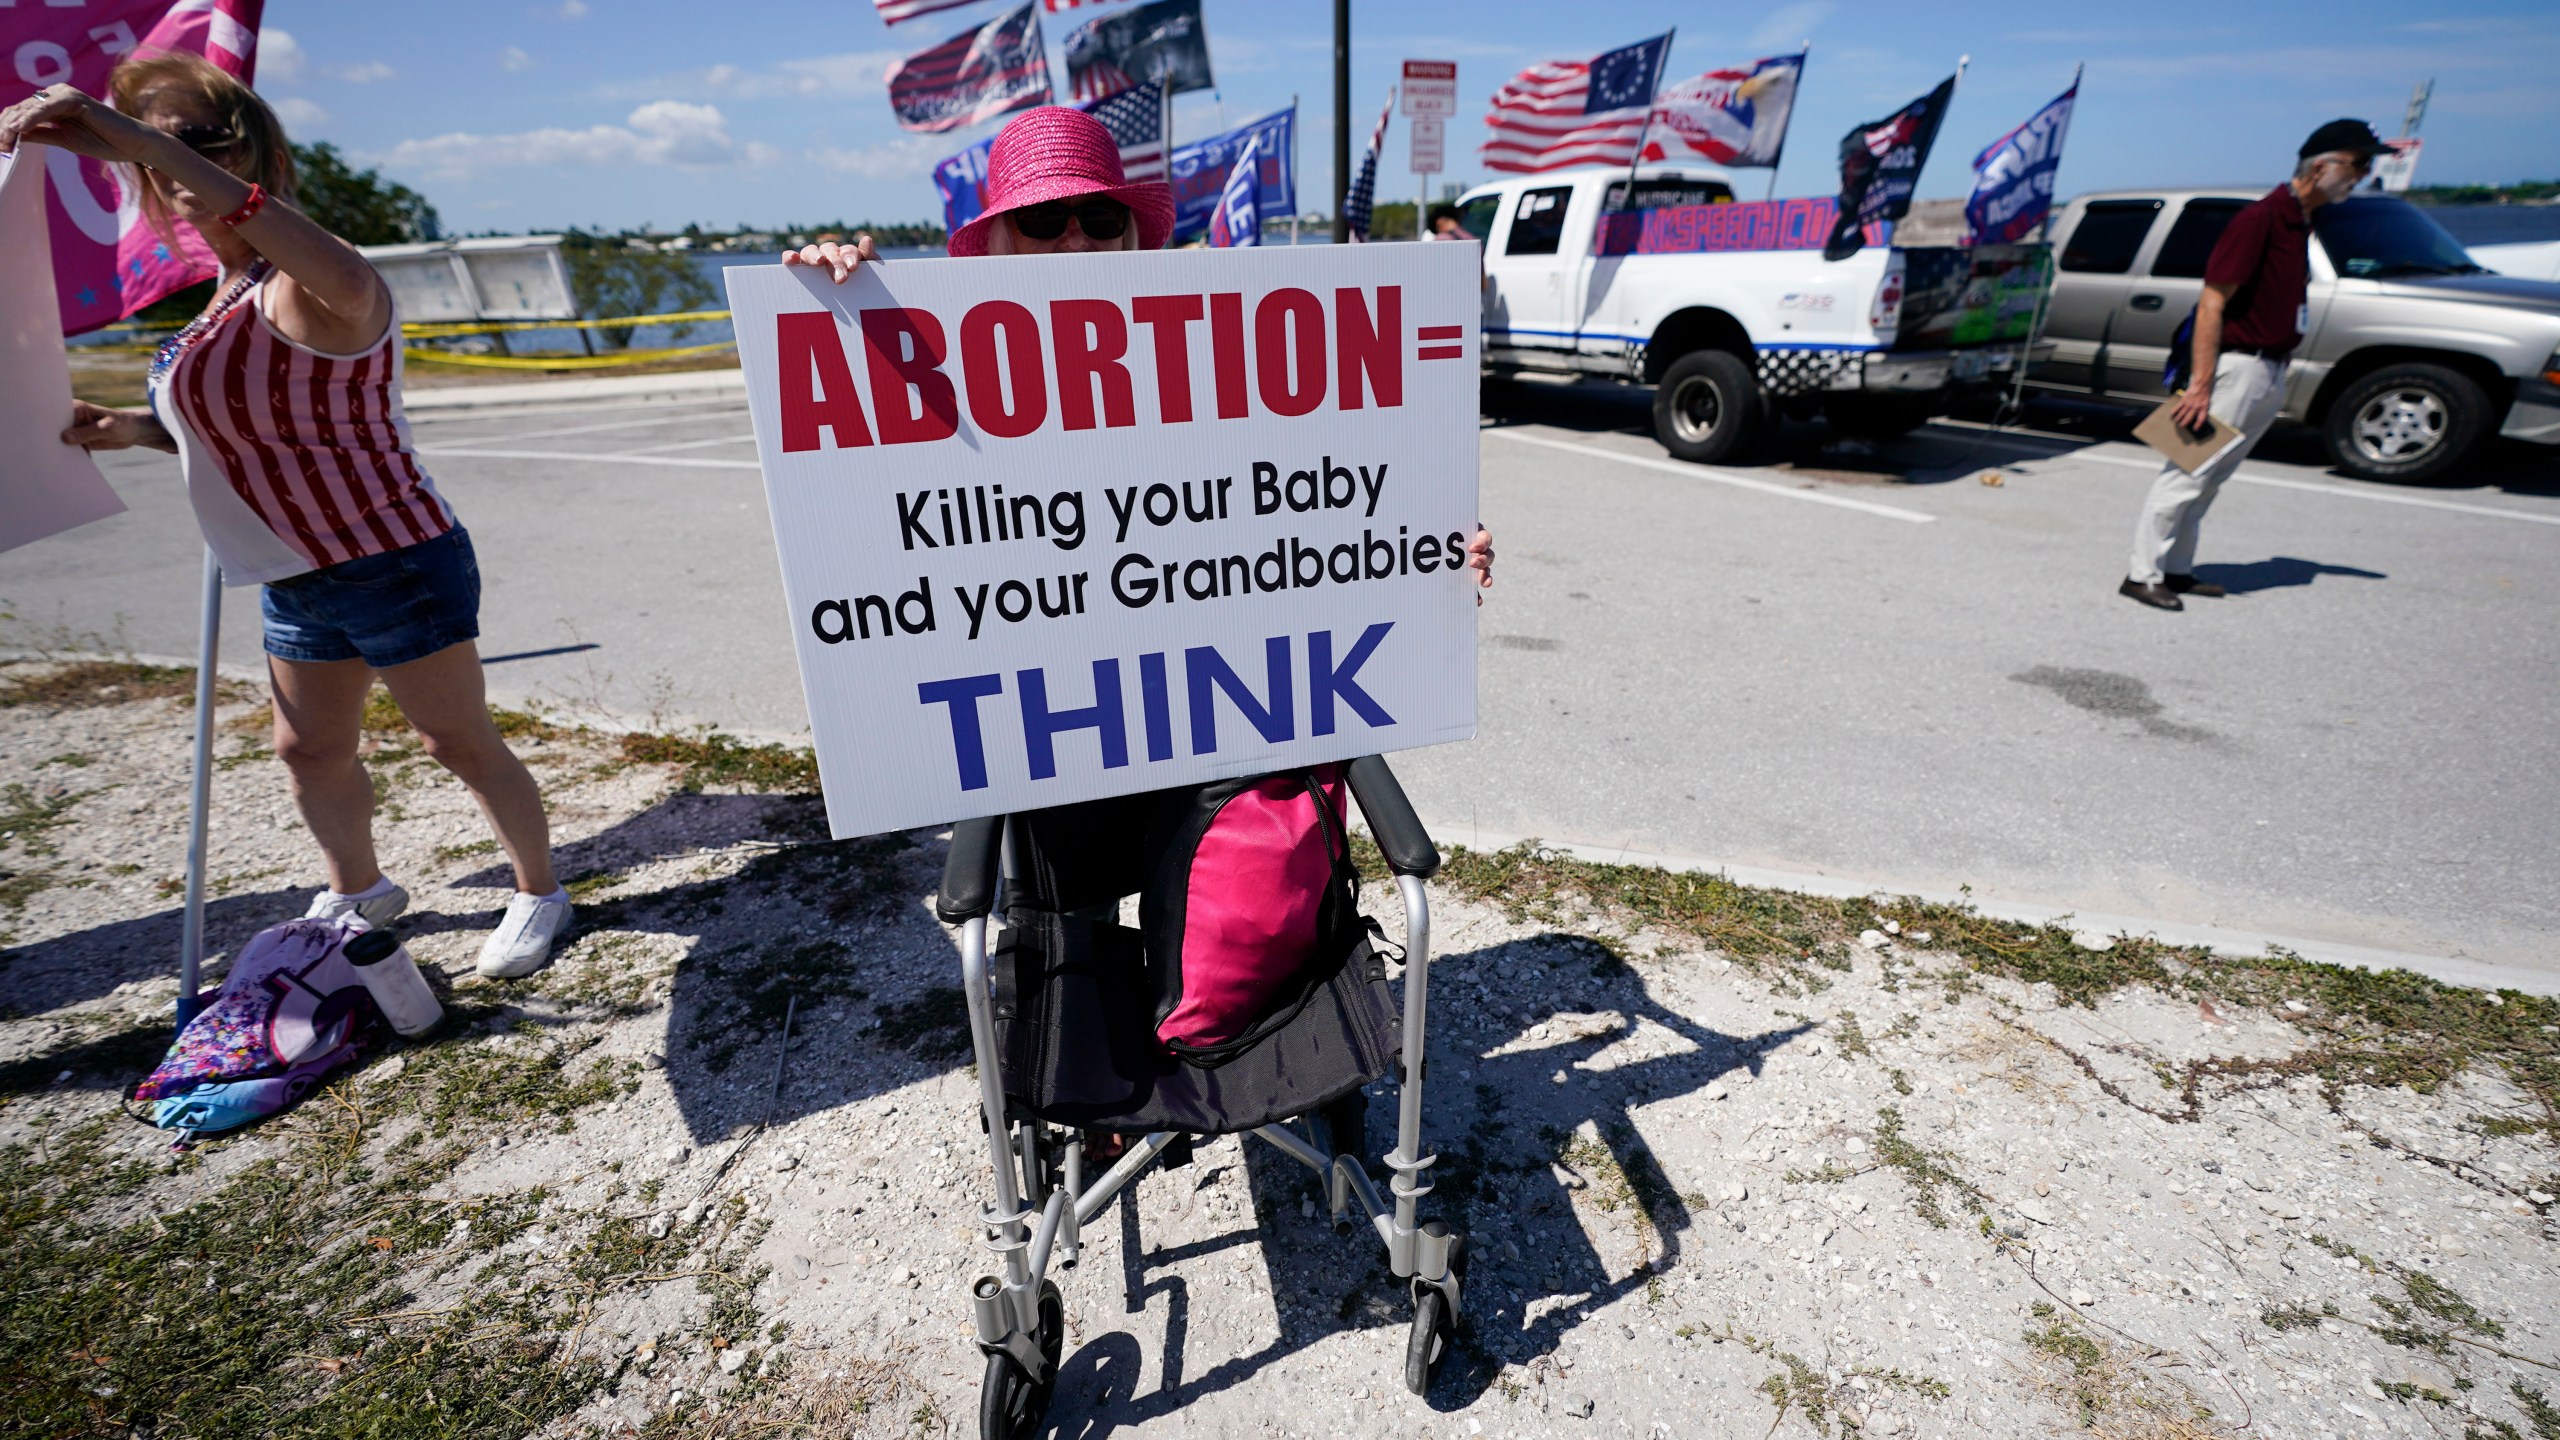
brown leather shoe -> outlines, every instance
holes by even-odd
[[[2215,583],[2202,581],[2191,574],[2186,575],[2170,574],[2165,577],[2165,585],[2172,592],[2182,595],[2192,595],[2202,598],[2224,598],[2228,593],[2225,587]]]
[[[2169,611],[2182,611],[2184,607],[2179,597],[2165,584],[2137,582],[2129,577],[2120,584],[2119,593],[2151,607]]]

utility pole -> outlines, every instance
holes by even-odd
[[[1334,0],[1333,190],[1332,239],[1335,244],[1348,243],[1347,221],[1344,213],[1350,180],[1350,0]]]

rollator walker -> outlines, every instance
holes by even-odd
[[[955,826],[937,909],[943,921],[960,925],[963,983],[995,1189],[981,1217],[996,1269],[971,1287],[976,1340],[987,1358],[980,1416],[983,1440],[1026,1440],[1040,1429],[1063,1357],[1064,1307],[1049,1267],[1075,1268],[1084,1226],[1153,1163],[1186,1159],[1194,1137],[1251,1132],[1322,1177],[1336,1234],[1354,1234],[1363,1218],[1413,1299],[1404,1380],[1417,1395],[1426,1391],[1462,1315],[1463,1238],[1417,1214],[1436,1158],[1423,1143],[1423,1058],[1427,1053],[1428,906],[1424,883],[1441,858],[1384,760],[1371,756],[1343,765],[1343,778],[1395,878],[1406,910],[1401,1006],[1369,938],[1382,934],[1373,921],[1337,966],[1321,963],[1293,1013],[1270,1016],[1247,1048],[1213,1067],[1177,1060],[1156,1043],[1139,932],[1115,925],[1120,900],[1144,883],[1147,795],[965,822]],[[1391,1177],[1384,1197],[1369,1170],[1364,1135],[1365,1087],[1392,1073],[1397,1085],[1397,1144],[1380,1159]],[[1090,1178],[1078,1130],[1136,1136],[1103,1174]]]

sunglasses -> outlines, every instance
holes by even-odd
[[[210,156],[233,149],[241,142],[238,134],[227,127],[203,125],[181,125],[172,133],[180,143],[199,155]]]
[[[1125,233],[1129,219],[1128,208],[1115,200],[1095,198],[1072,205],[1062,201],[1045,202],[1009,212],[1016,229],[1025,238],[1042,241],[1056,240],[1063,235],[1071,217],[1088,238],[1104,241],[1117,240]]]

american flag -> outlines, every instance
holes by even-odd
[[[1051,13],[1058,13],[1074,9],[1085,4],[1093,4],[1106,3],[1106,0],[1044,0],[1046,10]]]
[[[1394,108],[1395,92],[1391,86],[1387,101],[1372,132],[1364,159],[1343,205],[1346,233],[1354,241],[1365,241],[1368,237],[1372,216],[1377,168],[1387,127]]]
[[[883,24],[892,25],[929,14],[973,4],[977,0],[872,0]]]
[[[1483,148],[1484,165],[1497,172],[1530,173],[1586,164],[1625,165],[1631,163],[1645,127],[1671,37],[1668,33],[1582,62],[1546,62],[1522,71],[1494,94],[1486,121],[1491,133]]]
[[[1083,107],[1105,126],[1119,148],[1119,154],[1128,182],[1164,181],[1168,176],[1164,128],[1164,94],[1161,82],[1149,81]]]

